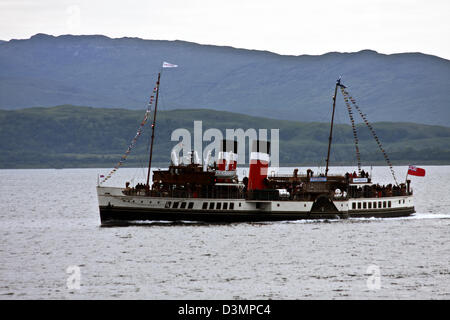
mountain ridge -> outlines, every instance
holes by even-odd
[[[329,117],[335,80],[342,74],[343,80],[364,111],[372,121],[404,121],[448,126],[450,117],[448,92],[450,88],[450,61],[436,56],[420,53],[406,53],[384,54],[368,49],[349,53],[331,52],[320,55],[282,55],[268,51],[255,50],[195,43],[181,40],[145,40],[134,37],[111,38],[103,35],[68,35],[56,36],[37,34],[28,39],[13,39],[3,43],[0,48],[0,109],[7,109],[66,104],[139,109],[146,104],[161,64],[165,60],[179,65],[178,69],[165,71],[162,80],[163,102],[167,109],[179,109],[200,108],[238,112],[256,116],[261,114],[270,118],[287,119],[302,121],[323,121]],[[339,108],[345,109],[343,102],[339,97]]]
[[[145,38],[124,36],[125,37],[112,37],[100,34],[88,34],[80,35],[68,34],[54,35],[43,33],[38,33],[28,38],[4,40],[0,40],[0,42],[23,41],[34,39],[69,38],[75,38],[80,37],[116,40],[130,40],[164,42],[190,44],[208,47],[227,48],[231,49],[248,51],[252,52],[267,53],[279,56],[288,57],[318,57],[331,54],[346,54],[369,53],[373,53],[386,56],[390,56],[411,54],[413,55],[417,54],[432,57],[446,61],[450,61],[450,60],[436,55],[424,53],[416,51],[391,53],[385,53],[379,52],[373,49],[363,49],[356,51],[332,51],[319,54],[283,54],[268,50],[243,48],[226,45],[220,45],[208,44],[179,39],[172,40],[150,39]]]

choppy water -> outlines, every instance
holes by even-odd
[[[249,224],[209,225],[186,224],[182,225],[158,224],[111,228],[100,227],[95,189],[97,173],[106,173],[99,169],[44,170],[0,170],[0,299],[92,299],[96,298],[149,299],[338,299],[450,299],[450,166],[425,166],[427,174],[426,178],[412,177],[417,214],[413,217],[393,219],[365,219],[330,221],[308,221]],[[69,266],[78,266],[80,270],[80,289],[67,289],[67,279],[71,275],[65,272]],[[143,176],[144,172],[134,169],[122,169],[110,183],[122,185],[126,178]],[[375,179],[383,183],[390,183],[388,168],[374,167]],[[367,268],[374,265],[380,270],[379,290],[377,280],[366,283],[372,272]],[[407,167],[397,167],[396,172],[404,179]],[[335,172],[345,172],[345,168],[331,168]]]

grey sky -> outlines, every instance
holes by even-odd
[[[411,52],[422,52],[450,59],[450,0],[341,0],[337,1],[313,0],[302,1],[274,0],[228,0],[224,1],[206,0],[149,0],[145,1],[131,0],[124,1],[90,0],[46,0],[42,1],[18,0],[0,0],[0,40],[28,38],[37,33],[45,33],[54,35],[69,34],[102,34],[112,37],[138,37],[146,39],[183,40],[205,44],[226,45],[243,48],[273,51],[282,54],[320,54],[331,51],[347,52],[371,49],[384,53]]]

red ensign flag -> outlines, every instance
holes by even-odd
[[[415,166],[409,166],[408,173],[408,175],[421,176],[425,176],[425,169],[419,168]]]

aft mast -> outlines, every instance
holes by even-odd
[[[331,146],[332,141],[332,137],[334,121],[335,110],[336,102],[337,90],[339,86],[346,88],[342,85],[339,78],[336,82],[335,93],[334,91],[333,102],[332,115],[330,129],[329,141],[328,148],[326,163],[326,167],[325,174],[326,177],[329,170],[329,162]]]

